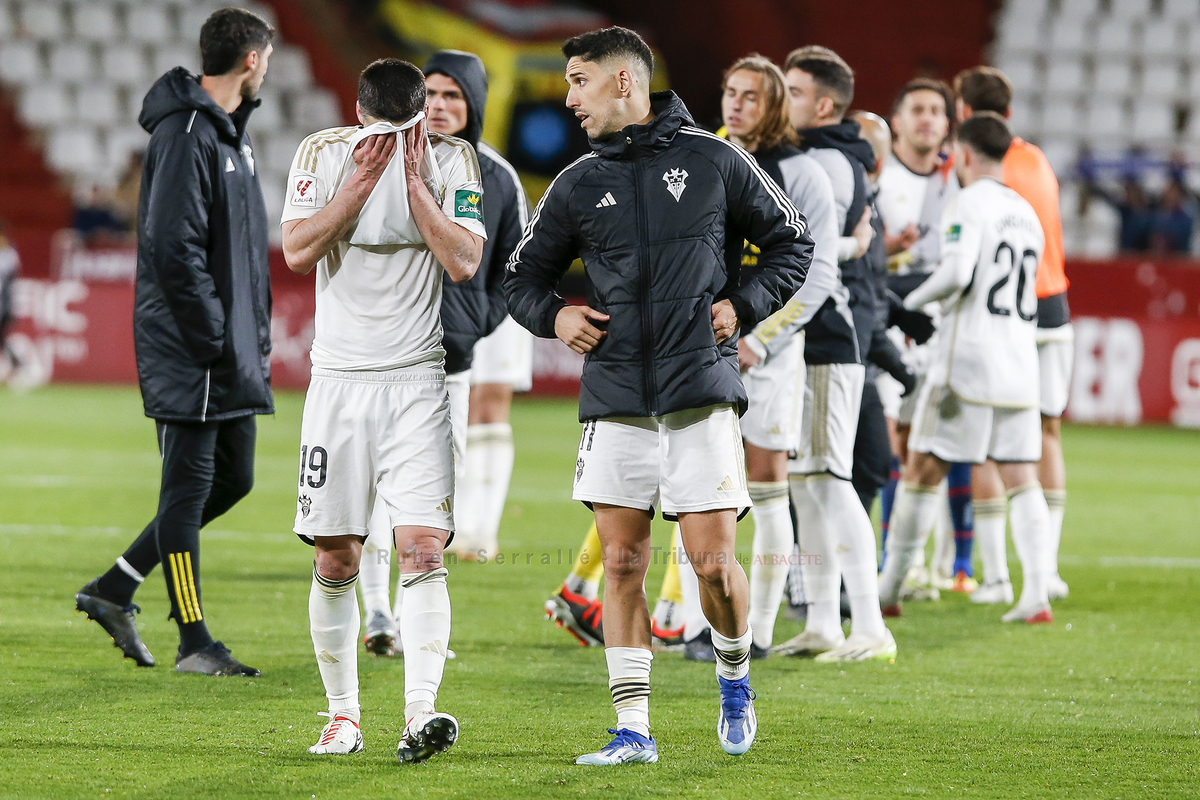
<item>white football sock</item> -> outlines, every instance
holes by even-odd
[[[1058,559],[1066,501],[1066,489],[1050,489],[1043,492],[1048,506],[1050,518],[1050,535],[1049,539],[1050,553],[1050,575],[1057,575],[1059,570]]]
[[[647,649],[632,647],[607,647],[605,653],[609,678],[609,686],[617,716],[617,729],[626,728],[649,738],[649,712],[650,676],[653,653]]]
[[[360,624],[359,606],[353,590],[358,574],[342,581],[334,581],[321,576],[315,569],[309,600],[310,632],[319,669],[329,703],[330,715],[342,714],[358,722],[360,717],[357,663],[357,647]]]
[[[498,532],[507,498],[513,469],[514,451],[511,425],[507,423],[490,423],[470,426],[467,430],[467,479],[471,484],[473,528],[481,546],[493,553],[497,546]]]
[[[1039,484],[1034,482],[1013,490],[1009,495],[1009,509],[1014,545],[1021,563],[1023,576],[1021,592],[1018,605],[1025,607],[1034,607],[1048,604],[1050,525],[1049,510]]]
[[[748,626],[746,631],[740,636],[732,639],[724,636],[714,629],[711,632],[716,663],[716,674],[727,680],[737,680],[748,675],[750,664],[750,647],[753,640],[753,630]]]
[[[840,583],[841,579],[836,537],[812,491],[812,482],[819,479],[794,474],[790,479],[791,498],[796,510],[796,524],[799,537],[801,566],[808,603],[805,630],[837,641],[842,635],[840,612]]]
[[[936,576],[953,576],[953,562],[955,550],[954,529],[949,507],[946,482],[944,479],[939,487],[939,497],[942,502],[932,530],[934,544],[930,567]]]
[[[975,547],[981,560],[983,583],[1008,582],[1010,577],[1007,559],[1006,538],[1007,514],[1006,500],[1003,496],[994,498],[974,499],[973,504],[975,539]]]
[[[935,523],[940,504],[944,504],[936,488],[904,483],[902,492],[898,490],[892,511],[883,570],[879,579],[879,592],[881,603],[889,606],[899,603],[902,583],[908,571],[923,548],[925,541],[922,531],[927,533]]]
[[[879,603],[877,550],[873,527],[851,483],[831,476],[816,479],[810,479],[808,485],[821,507],[824,518],[837,536],[841,576],[845,584],[851,611],[852,632],[874,639],[883,639],[887,634]]]
[[[393,537],[386,505],[379,500],[375,505],[368,524],[368,536],[363,545],[360,561],[359,588],[368,625],[373,613],[378,611],[391,617],[389,593]]]
[[[776,618],[779,611],[789,567],[789,557],[793,551],[795,535],[789,505],[787,481],[773,482],[749,482],[748,487],[754,505],[750,511],[754,522],[754,535],[752,543],[752,561],[749,573],[750,596],[748,617],[750,626],[756,633],[755,645],[765,648],[771,647]]]
[[[446,579],[449,572],[443,567],[428,572],[403,575],[404,600],[398,622],[405,656],[405,720],[411,719],[419,711],[433,711],[444,668],[451,628],[451,611]]]
[[[681,543],[677,549],[679,559],[679,577],[684,610],[684,620],[685,624],[684,635],[685,641],[690,641],[710,627],[702,608],[698,583],[698,579]]]

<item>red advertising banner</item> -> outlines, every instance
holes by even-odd
[[[1153,421],[1200,428],[1200,269],[1185,263],[1134,261],[1072,263],[1070,297],[1075,335],[1075,367],[1067,416],[1076,421],[1125,424]],[[33,386],[47,381],[125,383],[136,382],[132,335],[133,288],[130,282],[80,279],[38,280],[18,280],[15,292],[16,323],[9,335],[9,345],[21,361],[20,382]],[[311,282],[286,275],[275,281],[272,366],[275,387],[304,388],[308,381],[314,303]],[[556,340],[535,340],[533,393],[576,396],[583,358]]]

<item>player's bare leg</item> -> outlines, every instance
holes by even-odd
[[[1048,591],[1051,601],[1068,597],[1069,588],[1059,575],[1058,558],[1066,499],[1065,463],[1061,438],[1061,418],[1042,415],[1042,458],[1038,465],[1038,475],[1049,510],[1050,518],[1050,574]]]
[[[329,721],[322,731],[317,743],[308,752],[316,754],[346,754],[359,751],[364,747],[360,726],[359,688],[357,666],[357,641],[360,624],[359,607],[355,591],[362,551],[362,539],[356,535],[315,537],[314,573],[309,602],[310,630],[316,657],[329,704]]]

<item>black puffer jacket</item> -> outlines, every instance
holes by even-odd
[[[140,385],[147,417],[168,421],[208,422],[274,412],[269,368],[271,302],[266,211],[245,126],[248,116],[259,101],[246,101],[230,116],[201,88],[198,76],[178,67],[161,77],[146,95],[139,121],[151,135],[141,182],[138,223],[138,256],[134,316],[134,337]]]
[[[446,370],[450,375],[472,367],[473,348],[477,341],[493,332],[508,314],[503,292],[503,280],[505,265],[520,239],[523,228],[528,218],[528,201],[513,167],[492,148],[480,142],[487,97],[487,80],[482,61],[473,54],[457,51],[442,51],[434,54],[424,68],[425,75],[440,73],[454,80],[463,92],[468,108],[467,127],[455,135],[471,144],[477,151],[483,188],[482,212],[487,236],[478,270],[472,279],[459,283],[444,275],[441,313]]]
[[[813,248],[803,216],[742,148],[695,127],[683,103],[671,91],[651,95],[654,120],[592,143],[593,152],[565,169],[547,190],[510,262],[505,284],[511,316],[539,337],[553,338],[555,316],[566,303],[554,290],[575,257],[582,258],[591,285],[588,306],[610,315],[605,339],[585,358],[578,414],[581,420],[623,416],[646,417],[729,402],[745,410],[746,398],[739,375],[735,341],[715,344],[711,318],[712,303],[727,297],[744,325],[751,326],[780,308],[804,282]],[[756,266],[738,269],[743,238],[762,249]]]

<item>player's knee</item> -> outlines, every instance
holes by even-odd
[[[716,553],[708,552],[688,555],[698,580],[703,583],[723,587],[728,586],[732,569],[728,554],[721,552]]]
[[[608,547],[604,555],[604,573],[606,582],[613,583],[621,583],[625,582],[638,583],[643,582],[648,568],[645,557],[639,552],[620,548]]]
[[[402,541],[398,542],[397,556],[401,571],[407,573],[431,571],[443,567],[443,553],[446,543],[446,537],[444,533],[440,535],[430,532],[410,534]]]
[[[336,549],[325,549],[318,546],[315,559],[316,570],[323,578],[333,581],[343,581],[355,575],[359,569],[359,559],[357,551],[342,548]]]

